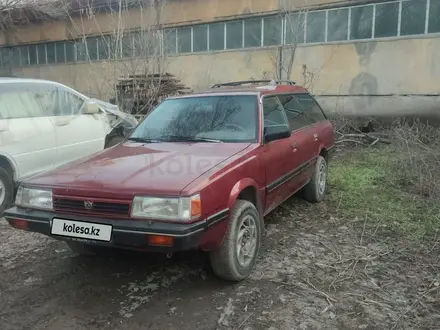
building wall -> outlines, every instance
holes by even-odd
[[[433,94],[440,95],[438,80],[440,76],[440,63],[435,55],[440,53],[440,34],[426,29],[423,35],[403,36],[389,38],[309,44],[301,44],[295,48],[284,46],[280,57],[280,48],[274,47],[170,55],[160,64],[162,70],[174,74],[186,84],[196,90],[204,89],[215,83],[237,80],[269,78],[275,78],[281,69],[286,69],[292,52],[296,53],[290,77],[282,70],[282,78],[294,80],[310,89],[330,111],[339,108],[345,111],[371,112],[377,113],[393,107],[393,111],[405,108],[407,112],[413,107],[412,103],[403,103],[402,98],[384,100],[383,96],[393,94]],[[30,77],[54,80],[68,85],[84,93],[107,100],[111,98],[114,84],[119,76],[143,72],[147,66],[150,72],[157,68],[157,62],[146,63],[139,59],[127,59],[119,61],[101,61],[68,63],[7,69],[3,69],[4,73],[22,77]],[[287,0],[185,0],[169,0],[160,13],[161,19],[167,25],[192,24],[228,19],[232,17],[272,12],[287,5],[288,10],[304,5],[309,6],[323,4],[323,0],[315,0],[297,5]],[[148,11],[135,10],[124,13],[121,19],[115,14],[97,15],[94,19],[76,18],[77,21],[45,23],[39,27],[30,27],[6,36],[0,36],[0,42],[21,43],[36,41],[68,39],[83,34],[92,34],[110,32],[118,22],[128,29],[139,26],[140,22],[150,22],[157,18]],[[425,108],[440,112],[440,105],[430,97],[426,97]],[[414,106],[421,103],[417,101]]]
[[[440,54],[440,37],[430,38],[425,38],[347,43],[335,45],[297,46],[291,78],[319,95],[333,94],[350,95],[366,94],[370,95],[403,94],[440,94],[440,86],[437,81],[440,76],[440,63],[433,54]],[[163,69],[177,76],[186,84],[196,89],[202,89],[216,83],[234,80],[266,78],[274,78],[277,72],[277,48],[231,51],[215,53],[193,54],[168,57]],[[17,76],[49,79],[62,82],[86,93],[105,96],[109,95],[113,84],[119,74],[133,70],[142,71],[144,66],[139,62],[126,61],[82,63],[13,69],[12,73]],[[287,56],[290,50],[286,50],[284,60],[288,61]]]

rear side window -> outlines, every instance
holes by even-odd
[[[39,90],[33,86],[29,86],[18,84],[12,84],[8,86],[3,86],[0,90],[0,119],[7,119],[30,118],[50,116],[50,115],[44,105],[43,99],[50,93],[50,91],[39,88]]]
[[[304,94],[299,94],[301,95],[296,95],[295,97],[304,110],[307,116],[310,120],[313,123],[315,123],[325,120],[326,118],[321,109],[317,103],[310,95]]]
[[[283,106],[287,116],[292,131],[300,129],[311,124],[305,113],[304,109],[295,95],[280,95],[279,97],[280,101]]]

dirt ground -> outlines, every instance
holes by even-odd
[[[63,243],[43,236],[11,229],[4,220],[0,220],[0,326],[1,330],[18,329],[162,329],[239,329],[243,330],[260,329],[440,329],[439,260],[440,244],[435,234],[422,243],[414,243],[381,222],[369,222],[361,213],[354,217],[343,216],[337,187],[331,185],[327,201],[317,205],[308,204],[295,197],[285,203],[267,218],[267,233],[257,267],[250,279],[235,285],[218,279],[211,273],[204,254],[195,252],[179,254],[169,260],[162,256],[113,251],[104,257],[83,258],[71,253]]]

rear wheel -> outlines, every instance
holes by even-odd
[[[218,249],[210,252],[210,260],[214,273],[221,278],[232,281],[240,281],[248,277],[251,273],[255,265],[260,247],[261,237],[261,223],[259,214],[255,206],[248,201],[238,200],[231,212],[231,217],[224,241],[222,246]]]
[[[0,167],[0,215],[3,215],[4,211],[12,205],[13,199],[14,190],[13,181],[10,174],[3,168]]]
[[[306,200],[313,203],[320,202],[324,199],[327,191],[327,187],[328,169],[327,163],[324,157],[318,156],[317,162],[316,162],[314,170],[313,175],[310,181],[305,187],[303,191],[303,195]]]

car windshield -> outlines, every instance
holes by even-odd
[[[258,116],[257,105],[257,97],[253,95],[222,95],[220,96],[186,97],[182,98],[165,100],[152,111],[133,132],[129,139],[136,141],[143,139],[147,141],[175,141],[182,142],[189,141],[212,142],[255,142],[257,138],[257,120]]]

